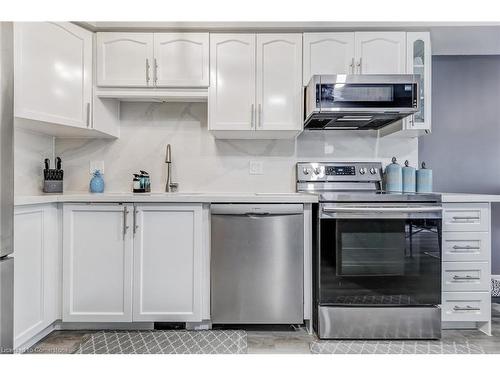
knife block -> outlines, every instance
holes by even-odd
[[[63,193],[63,181],[61,180],[44,180],[44,184],[43,191],[45,193]]]
[[[49,169],[44,170],[44,176],[43,193],[63,193],[63,171],[61,170]]]

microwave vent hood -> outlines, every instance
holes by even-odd
[[[414,75],[314,75],[306,88],[305,97],[305,117],[304,126],[306,130],[335,130],[358,129],[379,129],[418,112],[418,81]]]

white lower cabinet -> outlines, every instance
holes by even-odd
[[[136,212],[134,246],[134,274],[133,321],[201,321],[202,255],[202,212],[201,205],[196,204],[188,205],[143,205],[136,206]]]
[[[129,221],[133,207],[129,205],[109,204],[65,204],[63,211],[63,320],[69,322],[126,322],[132,320],[132,237]]]
[[[184,322],[201,320],[202,295],[202,204],[159,204],[155,205],[111,204],[65,204],[63,215],[63,248],[64,256],[63,285],[63,322],[120,322],[143,321],[175,321]]]
[[[490,319],[491,311],[491,295],[487,292],[470,293],[452,292],[443,292],[442,309],[442,317],[443,321],[451,321],[466,322],[470,321],[477,322],[487,321]]]
[[[452,328],[473,328],[474,325],[482,331],[489,335],[491,334],[491,236],[490,228],[491,216],[491,207],[489,203],[443,203],[443,221],[442,244],[443,253],[442,276],[442,320],[445,326],[453,324]]]
[[[15,211],[14,224],[14,256],[15,260],[14,283],[14,345],[17,350],[26,344],[31,347],[30,340],[49,326],[60,317],[61,258],[58,227],[58,211],[56,206],[52,204],[17,207]]]

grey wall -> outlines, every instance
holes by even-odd
[[[432,62],[432,134],[419,138],[419,159],[426,162],[433,170],[435,191],[495,194],[500,194],[500,56],[434,56]],[[500,205],[495,205],[492,214],[492,223],[493,231],[492,246],[493,258],[492,273],[500,276]]]

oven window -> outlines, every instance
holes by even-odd
[[[336,271],[338,276],[373,276],[404,275],[405,261],[405,222],[402,220],[393,220],[369,222],[367,221],[348,220],[337,223],[337,243],[336,250],[337,254]]]
[[[441,220],[429,219],[324,219],[320,221],[320,245],[319,268],[320,303],[338,305],[383,305],[410,306],[426,304],[439,304],[441,299]]]

